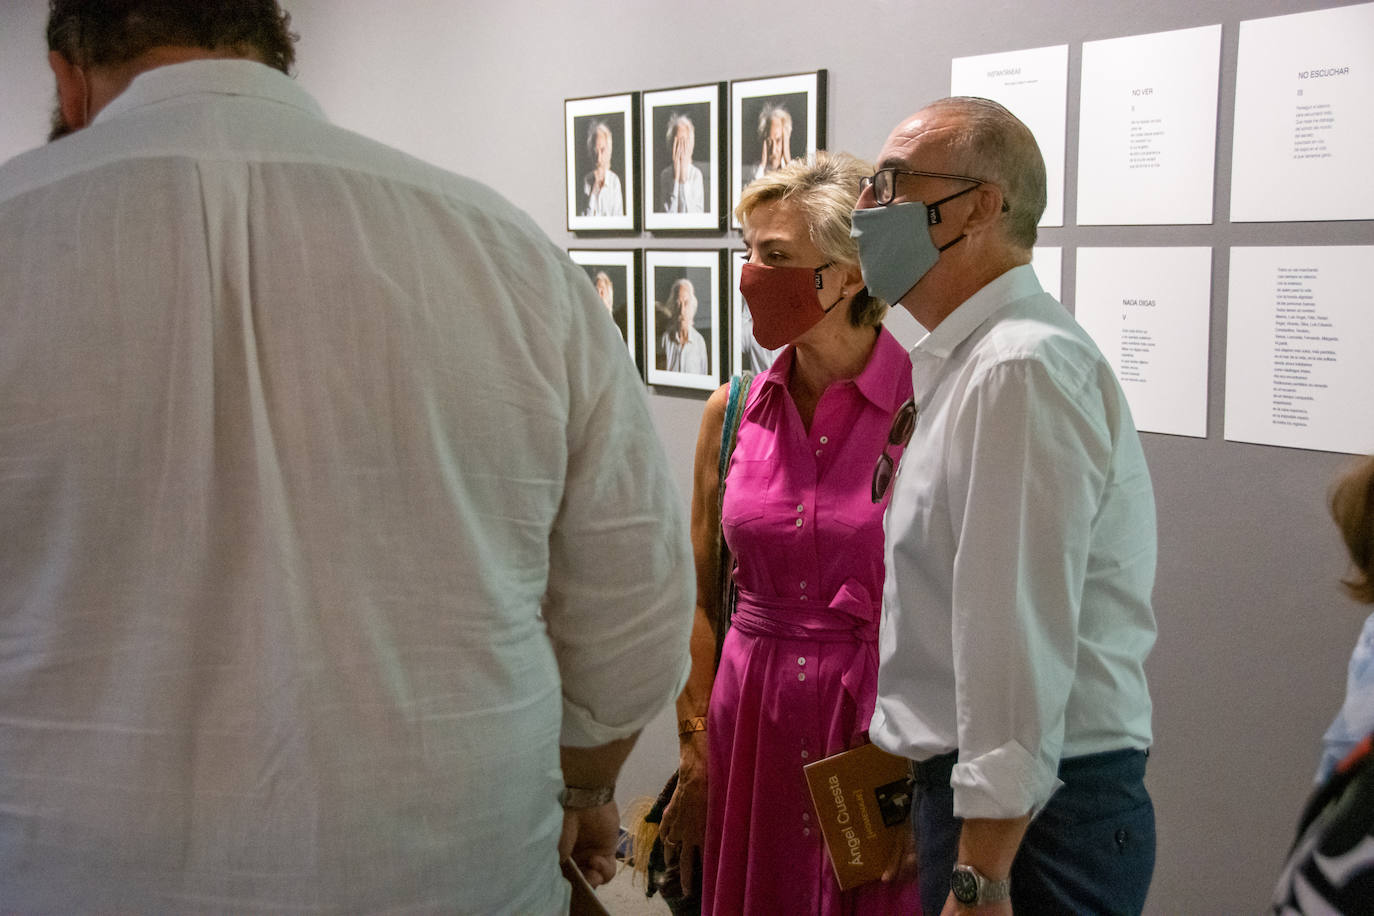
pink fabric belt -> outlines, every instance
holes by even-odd
[[[837,592],[828,606],[815,602],[761,595],[740,589],[730,626],[750,636],[833,643],[852,643],[853,654],[841,678],[842,685],[855,704],[857,713],[856,730],[850,737],[850,747],[866,733],[876,700],[877,644],[879,608],[862,585],[850,579]]]

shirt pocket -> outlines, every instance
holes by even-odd
[[[725,491],[721,518],[723,527],[727,532],[763,516],[769,503],[773,462],[768,460],[735,458],[732,463],[725,482]]]

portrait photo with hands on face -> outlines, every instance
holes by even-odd
[[[724,229],[724,110],[727,84],[720,82],[644,92],[641,124],[645,227],[652,231]]]
[[[737,208],[744,190],[749,184],[778,170],[794,160],[806,160],[826,145],[826,101],[828,73],[825,69],[787,75],[733,81],[730,86],[730,208]],[[738,216],[732,214],[731,227],[739,227]]]
[[[658,171],[658,184],[654,210],[658,213],[701,213],[705,208],[706,181],[703,169],[694,159],[697,131],[692,110],[670,111],[659,109],[655,114],[655,121],[659,120],[660,113],[666,113],[666,129],[664,133],[664,144],[657,159],[667,159],[667,164]],[[698,114],[696,119],[704,122],[705,145],[709,145],[710,120]],[[700,104],[685,107],[689,109],[701,109],[704,115],[707,105]]]

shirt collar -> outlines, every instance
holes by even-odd
[[[96,124],[140,108],[199,93],[208,93],[256,97],[295,107],[317,118],[324,119],[324,114],[318,103],[290,77],[262,63],[239,59],[190,61],[155,68],[139,74],[122,93],[106,105],[92,121]]]
[[[897,386],[900,379],[905,374],[897,366],[906,360],[904,349],[885,328],[880,327],[873,349],[863,370],[851,380],[859,392],[869,401],[881,410],[890,411],[894,408]],[[795,355],[795,346],[788,345],[764,374],[760,389],[774,386],[785,390]]]
[[[919,340],[909,353],[914,362],[921,357],[941,359],[948,358],[952,351],[998,310],[1009,303],[1044,292],[1032,268],[1028,264],[1014,267],[995,278],[958,306],[932,331]]]

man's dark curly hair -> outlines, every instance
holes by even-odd
[[[298,37],[289,30],[290,16],[273,0],[49,0],[48,47],[80,66],[115,66],[133,60],[152,48],[169,45],[233,51],[244,56],[253,56],[287,74],[295,60],[294,41]]]

